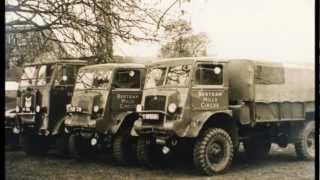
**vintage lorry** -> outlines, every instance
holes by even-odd
[[[131,134],[139,137],[137,144],[137,158],[143,164],[147,165],[151,163],[154,154],[160,147],[163,152],[168,154],[184,143],[184,151],[190,151],[194,166],[203,174],[210,175],[223,172],[229,167],[235,154],[238,150],[239,143],[243,143],[248,158],[254,159],[267,157],[272,142],[282,147],[286,147],[290,143],[294,143],[297,156],[301,159],[313,159],[315,155],[315,144],[314,135],[315,131],[314,112],[314,67],[291,65],[242,59],[233,59],[225,60],[210,58],[194,58],[181,58],[156,61],[148,66],[141,104],[137,105],[137,111],[140,117],[134,124]]]
[[[71,104],[67,105],[67,114],[65,118],[65,131],[69,138],[69,148],[75,157],[80,157],[92,151],[111,149],[114,159],[120,163],[126,164],[134,161],[135,153],[135,141],[130,135],[130,131],[134,122],[139,117],[135,110],[137,104],[141,102],[143,83],[144,85],[145,65],[141,64],[123,63],[107,63],[109,64],[92,65],[83,67],[79,70],[72,99]]]
[[[41,61],[29,64],[25,64],[17,92],[16,105],[16,119],[14,133],[20,134],[22,141],[22,147],[27,154],[34,155],[45,154],[49,148],[62,140],[63,124],[63,118],[65,114],[66,104],[70,103],[74,86],[75,76],[79,68],[87,64],[87,61],[79,60],[62,60]]]

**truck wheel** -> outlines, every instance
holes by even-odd
[[[36,156],[42,155],[46,154],[49,149],[49,139],[41,136],[28,134],[24,134],[26,135],[22,135],[22,147],[24,152],[29,155]]]
[[[230,165],[232,161],[233,157],[233,143],[229,134],[224,130],[220,128],[210,128],[205,131],[196,141],[194,146],[193,157],[194,164],[196,168],[202,173],[206,175],[212,175],[216,173],[221,173],[227,169]]]
[[[313,160],[315,157],[315,125],[314,121],[311,121],[306,124],[303,129],[300,133],[298,137],[298,141],[299,142],[295,143],[295,147],[296,153],[298,158],[302,160]]]
[[[130,135],[130,131],[124,131],[124,132],[117,135],[115,137],[113,141],[113,147],[112,145],[113,152],[112,154],[114,159],[119,163],[124,165],[128,164],[132,164],[136,162],[137,161],[136,154],[137,156],[136,149],[136,138],[135,138]]]
[[[8,132],[6,128],[5,141],[5,149],[9,151],[12,151],[19,150],[20,142],[20,135],[18,134],[13,134],[12,132]]]
[[[69,139],[68,135],[61,135],[57,137],[56,142],[56,147],[58,154],[62,156],[66,156],[69,155],[68,139]]]
[[[89,149],[90,147],[89,142],[85,141],[87,140],[81,137],[82,136],[74,135],[70,135],[69,138],[69,143],[68,141],[69,147],[69,151],[70,155],[76,158],[81,158],[85,157],[85,155],[89,153]]]
[[[152,164],[151,159],[151,139],[144,137],[139,137],[137,141],[137,147],[136,145],[137,151],[137,161],[142,165],[149,167],[151,167]]]
[[[262,160],[267,158],[271,148],[271,143],[267,137],[260,137],[262,138],[252,137],[254,138],[250,138],[243,141],[243,145],[248,158],[251,161]]]

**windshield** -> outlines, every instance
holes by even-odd
[[[113,87],[116,88],[140,88],[140,70],[134,70],[126,69],[128,70],[121,69],[117,71],[116,71],[113,83]]]
[[[187,83],[188,78],[189,80],[189,73],[191,69],[191,65],[181,65],[179,66],[169,67],[169,69],[166,80],[166,85],[175,86],[185,86]]]
[[[71,64],[73,65],[59,65],[58,68],[58,72],[56,78],[55,76],[54,85],[57,86],[63,86],[67,85],[71,86],[71,85],[73,86],[75,82],[76,76],[78,74],[76,74],[80,66]]]
[[[168,71],[167,76],[166,78],[166,71],[167,67],[159,67],[150,69],[147,74],[146,79],[146,83],[145,88],[152,88],[165,85],[170,86],[175,86],[177,87],[186,86],[189,78],[191,67],[191,65],[180,65],[176,66],[172,66],[168,67]],[[165,78],[167,80],[164,82]]]
[[[23,69],[23,73],[21,77],[20,86],[30,86],[35,85],[36,75],[36,66],[28,66]]]
[[[208,64],[199,64],[197,67],[196,73],[196,77],[194,83],[198,85],[219,85],[223,84],[223,69],[222,65]]]
[[[77,77],[75,88],[76,90],[91,89],[107,89],[109,81],[110,81],[112,71],[100,69],[100,70],[95,69],[90,70],[86,69],[87,70],[80,70]]]
[[[153,68],[149,70],[146,76],[146,81],[145,88],[153,88],[157,86],[162,86],[163,84],[163,82],[165,77],[166,67],[159,67],[161,68],[157,67],[159,68]]]

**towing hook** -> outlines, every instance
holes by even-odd
[[[172,139],[171,142],[172,146],[176,146],[178,142],[178,140],[176,139]]]

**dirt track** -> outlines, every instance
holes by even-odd
[[[6,160],[5,166],[6,174],[6,179],[74,179],[78,180],[85,179],[192,179],[235,180],[249,180],[253,179],[266,180],[275,180],[279,179],[284,180],[299,180],[306,179],[310,180],[314,179],[314,161],[297,161],[294,150],[292,146],[287,147],[289,148],[279,150],[276,146],[273,146],[272,151],[268,159],[264,161],[253,163],[246,162],[245,153],[240,153],[240,156],[234,162],[231,168],[224,174],[211,177],[205,177],[200,175],[189,165],[182,161],[172,162],[168,162],[166,166],[153,169],[148,169],[138,166],[120,166],[113,162],[109,155],[99,155],[89,160],[77,160],[58,157],[54,154],[49,154],[44,157],[34,157],[26,156],[22,151],[7,151],[5,156]]]

